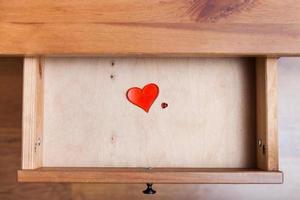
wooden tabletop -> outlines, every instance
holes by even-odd
[[[300,3],[293,0],[280,1],[276,0],[176,0],[154,0],[150,1],[134,0],[118,0],[102,1],[88,0],[84,1],[78,0],[69,1],[31,0],[22,1],[18,0],[0,2],[0,55],[77,55],[150,56],[154,55],[163,56],[256,56],[264,55],[279,56],[300,55]]]

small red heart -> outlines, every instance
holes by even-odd
[[[152,83],[145,85],[142,89],[137,87],[133,87],[127,90],[127,91],[126,95],[128,100],[133,104],[141,108],[146,112],[149,112],[149,110],[157,97],[159,93],[159,88],[156,84]]]

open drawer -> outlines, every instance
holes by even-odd
[[[156,57],[146,58],[61,57],[26,57],[24,63],[22,170],[18,170],[18,181],[23,182],[84,182],[109,183],[282,183],[284,175],[278,170],[277,109],[276,93],[277,87],[277,58],[160,58]],[[128,89],[134,87],[142,88],[149,83],[155,83],[159,88],[159,93],[148,113],[129,102],[126,96]]]

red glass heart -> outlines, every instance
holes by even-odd
[[[142,89],[137,87],[133,87],[127,90],[126,96],[129,101],[133,104],[141,108],[146,112],[148,113],[152,105],[157,97],[159,93],[159,88],[156,84],[152,83],[145,85]]]

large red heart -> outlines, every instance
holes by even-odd
[[[145,85],[142,89],[137,87],[133,87],[127,90],[127,91],[126,95],[128,100],[133,104],[141,108],[146,112],[149,112],[149,110],[157,97],[159,93],[159,88],[156,84],[152,83]]]

